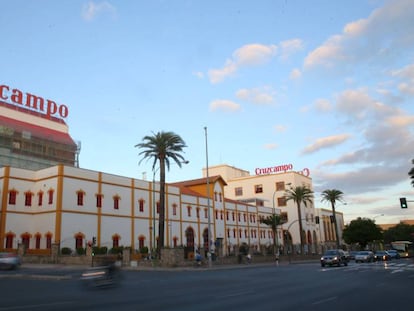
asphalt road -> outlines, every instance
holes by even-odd
[[[414,305],[414,296],[412,292],[414,285],[414,262],[410,260],[401,260],[388,263],[352,264],[347,267],[331,267],[321,268],[318,263],[275,265],[246,265],[222,268],[184,270],[122,270],[122,280],[116,286],[103,289],[86,289],[81,286],[79,278],[81,271],[76,269],[24,267],[16,271],[0,271],[0,311],[9,310],[178,310],[233,310],[270,310],[327,310],[331,311],[350,310],[407,310]]]

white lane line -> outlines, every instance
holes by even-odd
[[[338,297],[336,296],[332,296],[334,297],[331,297],[321,300],[313,302],[312,305],[317,305],[329,302],[337,299]]]

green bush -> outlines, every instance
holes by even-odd
[[[148,247],[145,246],[141,248],[140,251],[141,254],[148,254]]]
[[[101,247],[93,247],[92,250],[95,255],[106,255],[108,252],[108,248],[105,246]]]
[[[111,254],[118,254],[123,252],[124,247],[122,246],[118,247],[115,247],[110,249],[109,252]]]
[[[69,255],[73,252],[72,251],[69,247],[63,247],[61,250],[61,254],[64,255]]]
[[[86,249],[84,248],[78,248],[77,247],[76,252],[78,255],[82,255],[86,254]]]

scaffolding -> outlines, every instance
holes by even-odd
[[[80,141],[78,144],[58,141],[52,137],[43,137],[35,136],[29,131],[16,129],[6,125],[0,125],[0,167],[5,166],[11,166],[26,169],[37,170],[61,164],[78,167],[79,163]]]

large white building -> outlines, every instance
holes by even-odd
[[[105,246],[109,248],[123,246],[138,250],[144,247],[153,248],[158,237],[158,214],[159,184],[151,182],[62,165],[58,165],[45,169],[34,171],[6,166],[0,168],[0,184],[1,204],[0,233],[1,249],[16,249],[19,243],[23,243],[28,251],[33,253],[47,251],[53,242],[72,249],[82,248],[95,237],[98,246]],[[216,252],[225,255],[236,252],[239,245],[245,243],[255,250],[272,245],[273,237],[271,228],[259,222],[259,218],[269,216],[272,212],[271,208],[228,199],[224,195],[225,181],[219,176],[209,177],[209,199],[205,194],[207,190],[206,178],[168,185],[166,189],[166,224],[165,237],[166,245],[171,247],[182,246],[190,250],[197,248],[204,249],[208,244],[208,229],[210,226]]]
[[[37,253],[48,252],[53,244],[74,249],[84,248],[88,242],[96,240],[97,246],[112,248],[123,246],[138,250],[145,248],[153,249],[157,244],[159,183],[78,168],[79,145],[72,140],[64,120],[69,112],[65,105],[4,85],[0,85],[0,249],[16,249],[21,242],[28,252]],[[183,246],[188,253],[196,248],[205,249],[210,245],[220,256],[235,253],[240,245],[246,244],[254,251],[263,251],[272,247],[274,241],[272,229],[259,221],[263,217],[267,217],[275,213],[287,216],[287,223],[278,228],[277,239],[279,246],[297,246],[299,239],[297,210],[292,201],[286,202],[284,195],[286,188],[302,184],[312,189],[312,182],[307,168],[297,173],[291,164],[255,170],[257,174],[252,176],[246,171],[225,165],[210,167],[209,176],[200,179],[168,184],[166,188],[165,235],[166,246],[174,247]],[[329,230],[320,230],[321,224],[316,224],[315,217],[319,212],[311,205],[302,207],[302,220],[306,241],[305,251],[316,252],[317,244],[330,239]]]
[[[291,251],[299,251],[300,247],[299,220],[297,207],[295,202],[291,201],[286,201],[285,196],[286,189],[293,188],[297,186],[305,186],[313,190],[312,182],[309,169],[305,168],[299,171],[295,171],[292,164],[281,165],[264,168],[257,168],[253,176],[247,171],[226,164],[209,167],[209,174],[218,175],[222,176],[227,185],[224,189],[226,198],[246,202],[255,202],[264,206],[272,208],[278,214],[283,213],[287,213],[287,222],[278,228],[278,237],[284,246],[293,245],[294,249]],[[319,245],[331,246],[335,245],[335,231],[332,236],[332,225],[327,220],[333,211],[321,210],[314,207],[315,201],[307,205],[301,204],[301,216],[306,252],[315,252],[320,251]],[[343,216],[341,212],[336,214],[340,238],[343,226]],[[206,175],[205,168],[202,174]],[[321,219],[322,223],[317,220]]]

